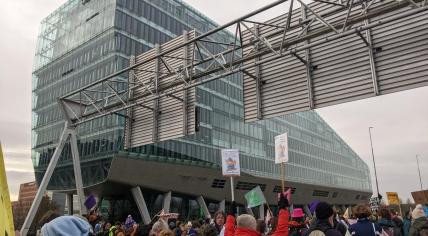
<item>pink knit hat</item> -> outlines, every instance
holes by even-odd
[[[293,211],[291,217],[294,218],[299,218],[304,217],[304,214],[302,208],[297,208],[293,209]]]

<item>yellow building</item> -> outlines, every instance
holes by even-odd
[[[10,199],[6,176],[5,168],[2,150],[1,147],[1,143],[0,145],[0,235],[4,235],[13,236],[15,235],[14,228],[12,211],[12,207]]]

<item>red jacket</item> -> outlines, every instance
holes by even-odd
[[[231,215],[228,215],[226,220],[226,224],[225,229],[224,236],[259,236],[262,235],[258,232],[254,230],[246,228],[235,228],[235,217]]]
[[[278,223],[275,232],[271,235],[274,236],[288,236],[289,230],[289,214],[288,210],[284,209],[281,209],[279,213],[278,219]]]

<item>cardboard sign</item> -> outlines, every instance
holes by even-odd
[[[424,190],[422,191],[416,191],[411,193],[414,200],[416,204],[428,204],[428,190]]]
[[[240,169],[239,154],[239,150],[233,149],[223,149],[221,150],[222,160],[222,168],[223,176],[240,176]]]
[[[374,211],[378,209],[379,209],[380,202],[378,197],[371,197],[369,201],[371,210]]]
[[[275,163],[278,164],[286,162],[288,162],[289,157],[288,152],[288,138],[287,133],[286,133],[276,136],[275,137]]]
[[[386,192],[386,193],[388,200],[389,205],[399,205],[400,203],[400,201],[397,193],[395,192]]]

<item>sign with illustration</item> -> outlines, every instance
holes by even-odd
[[[222,158],[222,171],[224,176],[240,176],[240,169],[239,154],[239,150],[235,149],[223,149],[221,150]]]
[[[386,193],[388,200],[389,205],[399,205],[400,203],[400,202],[397,192],[386,192]]]
[[[288,162],[288,138],[287,133],[286,133],[276,136],[275,137],[275,163],[277,164],[281,163]]]

